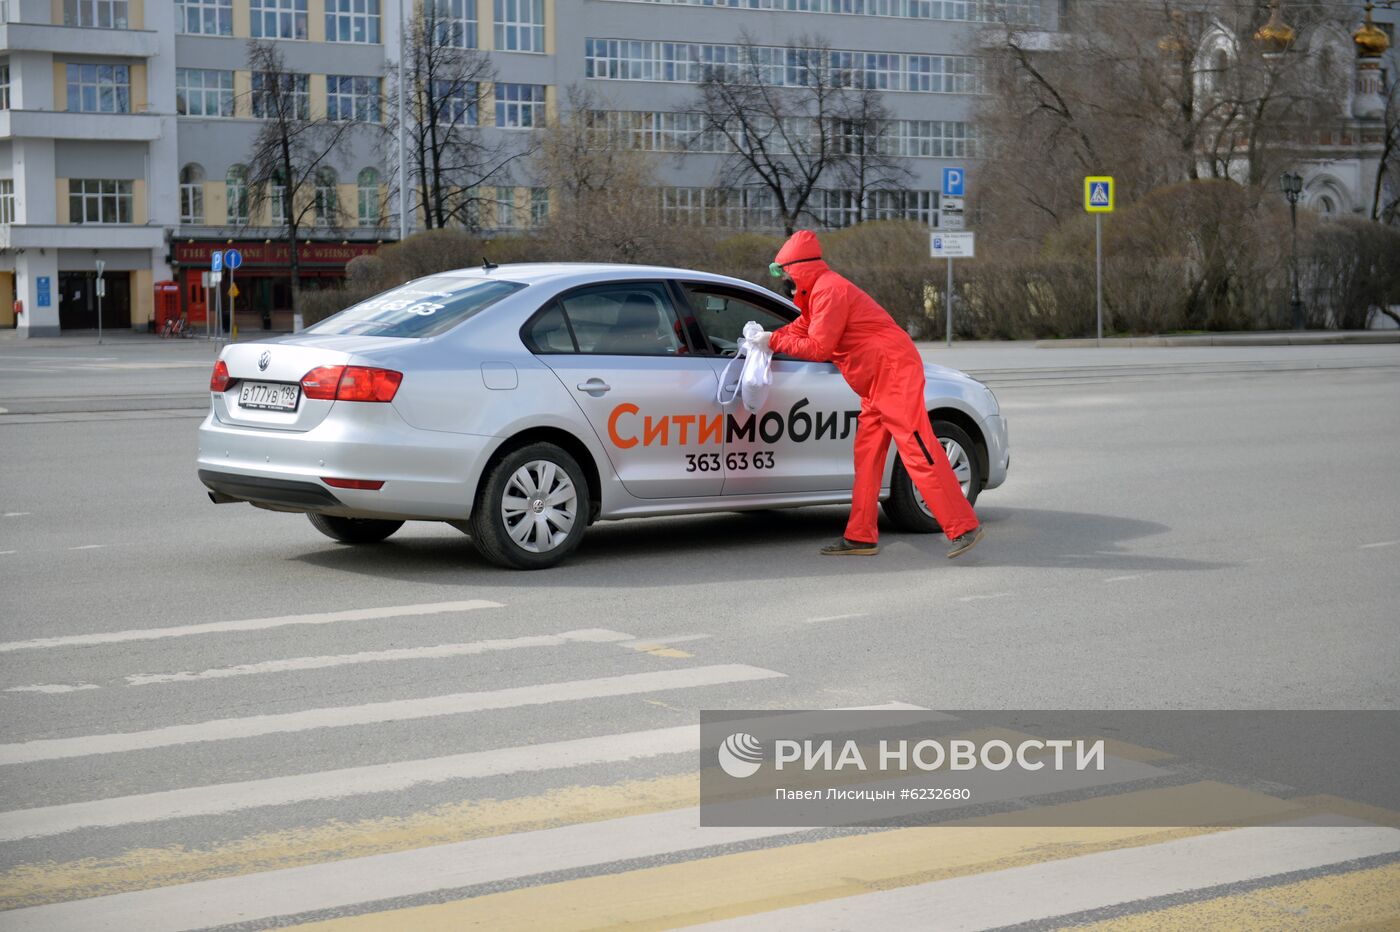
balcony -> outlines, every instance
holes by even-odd
[[[126,114],[92,113],[56,111],[11,110],[0,112],[0,138],[47,138],[65,140],[92,140],[138,142],[149,142],[162,138],[162,116],[148,113]]]
[[[150,30],[108,29],[13,22],[0,25],[0,50],[47,52],[80,55],[97,55],[111,57],[152,58],[157,54],[158,34]]]

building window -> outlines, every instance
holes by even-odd
[[[230,225],[245,226],[249,221],[248,203],[249,197],[247,170],[243,165],[230,166],[226,176],[227,221]]]
[[[72,112],[107,113],[130,113],[130,86],[129,67],[125,65],[91,64],[68,64],[66,68],[67,74],[67,109]]]
[[[497,50],[544,53],[544,0],[494,0],[495,22],[495,46]]]
[[[430,112],[437,113],[437,124],[476,126],[479,120],[478,104],[479,98],[479,88],[477,82],[434,81]]]
[[[381,203],[378,172],[373,168],[365,168],[357,176],[357,211],[358,225],[362,227],[377,227],[382,225],[381,214]]]
[[[281,73],[280,77],[274,73],[256,72],[251,75],[252,105],[253,116],[259,118],[293,120],[309,120],[309,77],[305,74]]]
[[[184,225],[204,225],[204,208],[203,185],[205,174],[201,165],[191,163],[183,167],[180,172],[180,223]]]
[[[326,40],[332,42],[375,44],[380,43],[380,0],[326,0]]]
[[[321,168],[316,173],[313,192],[315,225],[319,227],[339,227],[339,209],[336,172],[328,168]]]
[[[424,10],[425,24],[434,35],[434,44],[440,47],[457,48],[476,48],[478,44],[475,0],[426,0]]]
[[[515,214],[514,187],[506,186],[496,186],[495,191],[494,205],[495,209],[495,227],[500,228],[510,228],[516,225]]]
[[[232,0],[177,0],[176,14],[178,31],[188,34],[226,36],[232,35]]]
[[[87,223],[128,224],[133,222],[133,183],[128,180],[86,179],[69,179],[69,213],[70,223],[81,224]]]
[[[332,121],[346,121],[379,122],[380,84],[378,77],[327,75],[327,118]]]
[[[64,25],[103,28],[127,29],[128,25],[128,0],[64,0]]]
[[[8,61],[0,62],[0,110],[9,110],[11,99],[11,83],[10,66]]]
[[[530,189],[530,220],[531,226],[541,226],[548,222],[549,216],[549,192],[547,188],[537,187]]]
[[[285,39],[307,39],[308,30],[307,0],[250,0],[251,33],[254,38]]]
[[[495,85],[496,99],[496,126],[504,128],[529,128],[543,126],[545,114],[545,89],[544,85],[499,83]]]
[[[282,226],[288,224],[287,186],[280,173],[275,173],[268,186],[268,198],[270,222],[275,226]]]
[[[183,116],[232,117],[234,113],[234,74],[230,71],[177,68],[176,102],[178,114]]]
[[[16,215],[14,184],[13,179],[0,179],[0,225],[15,223]]]

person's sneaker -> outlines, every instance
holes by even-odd
[[[984,532],[983,527],[979,526],[950,541],[947,557],[953,559],[970,550],[978,543]]]
[[[843,538],[822,548],[820,553],[824,555],[876,555],[880,549],[877,543],[856,542]]]

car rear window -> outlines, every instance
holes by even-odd
[[[346,309],[306,329],[320,335],[354,335],[400,337],[428,337],[444,332],[503,298],[527,286],[517,282],[448,276],[432,276],[408,283],[375,296]]]

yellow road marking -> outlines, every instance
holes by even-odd
[[[111,858],[25,864],[0,873],[0,910],[103,895],[420,848],[472,839],[622,817],[697,805],[700,778],[693,773],[603,786],[566,787],[535,796],[503,800],[487,799],[448,804],[408,816],[337,822],[256,835],[198,850],[179,846],[130,850]]]
[[[636,651],[659,657],[683,659],[694,656],[685,651],[661,644],[639,644],[631,648]]]
[[[1218,819],[1273,821],[1296,817],[1300,810],[1289,802],[1218,783],[1197,784],[1136,792],[1043,808],[1046,820],[1060,824],[1042,827],[1017,826],[1027,813],[1006,813],[935,827],[902,829],[759,850],[494,894],[467,900],[370,914],[296,927],[317,932],[413,929],[417,931],[485,929],[501,932],[547,928],[561,932],[609,927],[663,929],[757,913],[815,902],[1115,849],[1139,846],[1218,831],[1198,828],[1063,827],[1079,819],[1100,823],[1113,813],[1145,820],[1154,814],[1177,813],[1187,806],[1214,813]]]
[[[1400,863],[1317,878],[1117,918],[1074,928],[1096,932],[1192,932],[1203,929],[1247,929],[1251,932],[1290,932],[1294,930],[1381,929],[1400,929]]]

